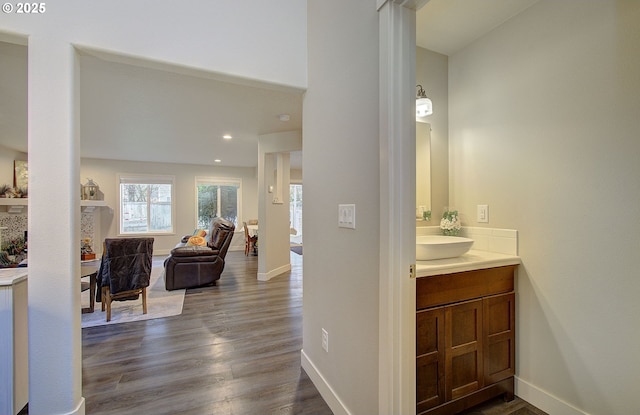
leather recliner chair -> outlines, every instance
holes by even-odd
[[[164,260],[165,274],[165,290],[171,290],[197,287],[207,285],[215,285],[224,269],[225,257],[234,234],[235,225],[231,222],[222,218],[216,218],[212,220],[207,239],[207,246],[186,246],[188,237],[184,237],[181,242],[171,252],[170,256]]]

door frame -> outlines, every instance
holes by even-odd
[[[416,414],[415,365],[415,279],[410,273],[410,267],[415,265],[415,192],[416,187],[415,164],[415,103],[416,39],[416,11],[429,0],[378,0],[379,26],[379,73],[380,189],[379,332],[379,413],[399,413],[410,415]]]

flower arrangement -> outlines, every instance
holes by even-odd
[[[90,238],[83,238],[81,242],[81,253],[85,254],[89,254],[93,253],[92,246],[92,239]]]
[[[96,258],[96,254],[94,252],[92,248],[92,239],[90,238],[83,238],[81,241],[81,260],[92,260]]]
[[[7,197],[6,194],[8,192],[13,189],[12,188],[12,187],[6,184],[2,184],[1,186],[0,184],[0,197]]]
[[[461,224],[457,209],[450,211],[447,208],[443,214],[440,224],[440,226],[443,235],[452,236],[457,236],[461,228]]]
[[[23,254],[26,248],[27,248],[25,240],[19,237],[2,243],[2,251],[6,251],[8,255],[14,256]]]

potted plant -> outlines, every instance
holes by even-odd
[[[457,210],[451,210],[445,209],[440,223],[440,227],[443,235],[452,236],[457,236],[459,233],[461,228],[461,224],[459,216]]]
[[[96,254],[93,252],[92,247],[92,242],[91,238],[83,238],[81,242],[81,260],[92,260],[96,258]]]
[[[1,184],[3,185],[0,185],[0,197],[4,198],[5,197],[6,197],[5,193],[12,189],[11,186],[5,184]]]

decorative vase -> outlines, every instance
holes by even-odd
[[[458,235],[460,231],[459,229],[443,229],[442,232],[443,235],[450,236],[458,236]]]

